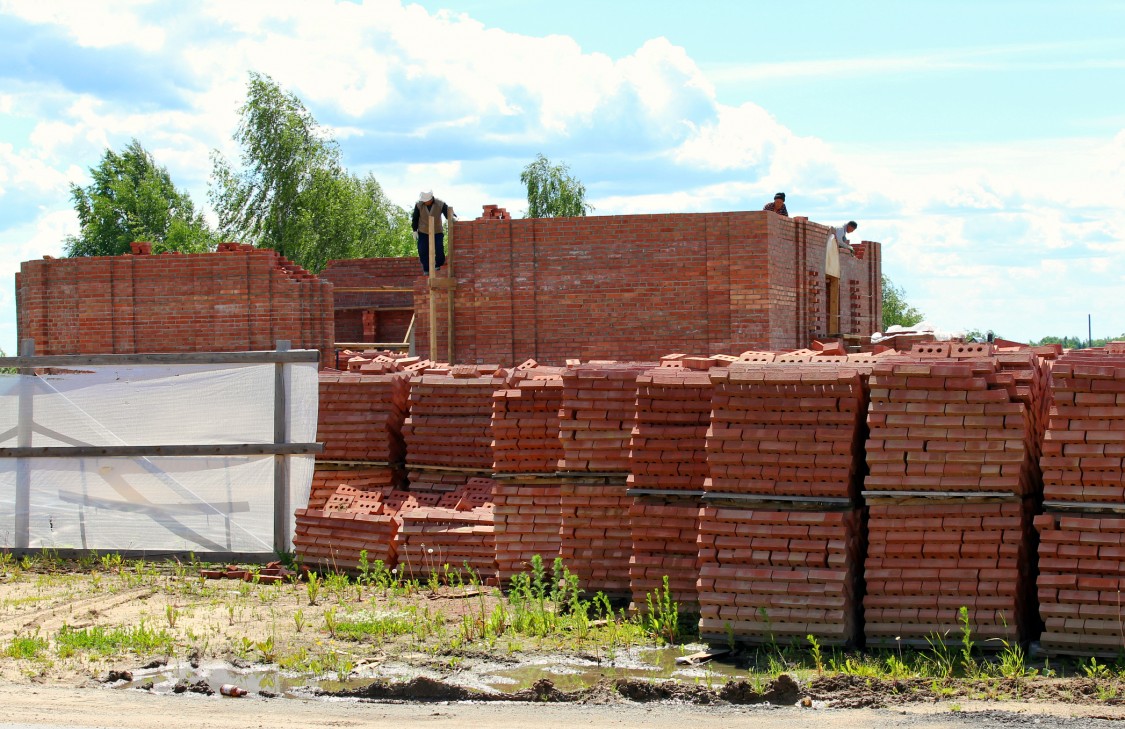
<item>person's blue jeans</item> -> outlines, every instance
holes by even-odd
[[[417,243],[417,247],[419,258],[424,274],[429,275],[429,235],[424,233],[419,233]],[[435,257],[436,268],[440,270],[445,262],[444,246],[443,242],[444,238],[444,233],[435,233],[436,244]]]

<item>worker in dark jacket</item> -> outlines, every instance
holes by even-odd
[[[447,220],[455,219],[450,208],[439,199],[435,198],[431,191],[422,192],[414,208],[412,216],[412,224],[413,236],[416,241],[419,258],[424,274],[429,275],[429,237],[430,223],[435,233],[435,260],[436,270],[440,270],[445,263],[444,240],[442,220],[443,214]]]
[[[773,202],[766,204],[762,209],[766,211],[772,211],[783,216],[788,217],[788,212],[785,203],[786,196],[784,192],[779,192],[775,194]]]

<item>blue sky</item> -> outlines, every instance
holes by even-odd
[[[263,72],[297,95],[337,139],[350,170],[374,173],[394,200],[408,207],[421,189],[432,189],[467,216],[494,202],[517,214],[525,208],[518,171],[539,152],[565,164],[586,184],[596,215],[755,209],[785,189],[791,213],[829,224],[859,220],[858,238],[884,243],[884,270],[936,327],[949,331],[988,328],[1015,339],[1084,334],[1089,313],[1097,337],[1125,334],[1125,329],[1125,101],[1125,4],[1113,2],[799,2],[550,2],[518,0],[147,2],[0,0],[0,349],[15,350],[14,273],[22,261],[60,253],[64,236],[78,232],[68,184],[84,184],[107,147],[119,149],[136,137],[206,212],[211,151],[237,155],[232,139],[249,72]]]

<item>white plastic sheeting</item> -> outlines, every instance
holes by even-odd
[[[20,469],[26,469],[25,481],[29,484],[29,548],[273,553],[274,456],[179,456],[0,459],[0,546],[16,546],[16,492]],[[38,376],[0,375],[0,447],[267,444],[274,443],[275,364],[245,365],[167,365],[82,367],[81,373]],[[315,441],[318,381],[316,363],[285,364],[287,443],[306,443]],[[293,509],[307,504],[313,469],[312,456],[289,457],[288,479],[290,536],[293,529]],[[22,389],[25,419],[20,424]]]

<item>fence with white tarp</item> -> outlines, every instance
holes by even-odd
[[[0,548],[82,550],[213,555],[266,554],[291,550],[295,506],[306,504],[313,472],[318,401],[317,350],[290,351],[283,341],[275,351],[260,352],[121,355],[33,356],[31,342],[22,343],[20,357],[0,358],[0,367],[16,367],[20,373],[0,376]]]

